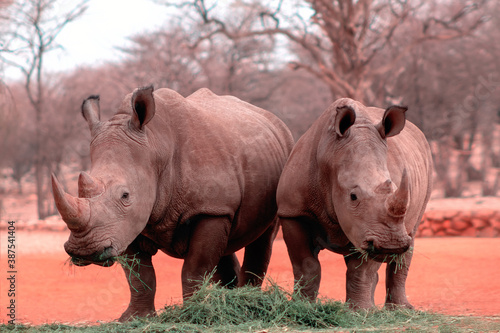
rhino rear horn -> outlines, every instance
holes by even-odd
[[[100,194],[104,191],[104,187],[101,182],[100,182],[85,172],[81,172],[78,181],[78,194],[80,198],[91,198],[96,196]]]
[[[90,221],[90,208],[88,200],[83,198],[76,198],[65,192],[62,186],[58,181],[54,174],[52,174],[52,188],[56,206],[62,218],[70,230],[77,230],[82,228]]]
[[[393,217],[403,217],[406,213],[407,208],[409,200],[409,183],[406,169],[404,169],[402,175],[401,181],[399,187],[392,195],[387,198],[386,203],[386,207],[389,215]]]

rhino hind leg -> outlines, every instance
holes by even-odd
[[[245,247],[243,263],[240,274],[241,278],[238,285],[241,286],[247,285],[256,286],[261,286],[269,265],[272,252],[272,246],[279,227],[276,221],[260,236],[254,241]]]
[[[381,263],[355,255],[344,256],[347,267],[346,278],[346,302],[348,302],[350,307],[357,309],[369,309],[375,306],[374,298],[375,290],[378,280],[378,270],[381,265]]]
[[[395,263],[397,262],[388,263],[386,270],[386,289],[387,293],[385,303],[385,307],[390,309],[392,308],[403,307],[413,309],[413,307],[407,299],[405,288],[406,288],[406,281],[408,274],[409,268],[412,258],[412,251],[409,251],[404,254],[404,258],[401,262]],[[413,247],[414,240],[410,246]]]
[[[129,246],[124,253],[130,258],[133,258],[128,265],[122,266],[125,273],[131,294],[129,306],[119,319],[120,322],[128,321],[135,317],[144,317],[156,315],[155,311],[154,302],[156,287],[156,280],[155,271],[152,262],[152,257],[158,250],[149,243],[146,237],[139,235]]]
[[[238,285],[239,279],[240,265],[237,257],[233,252],[233,254],[222,257],[219,262],[216,268],[216,271],[214,276],[214,280],[220,282],[222,286],[229,288],[233,288]]]

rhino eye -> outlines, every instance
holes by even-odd
[[[356,201],[357,199],[357,198],[356,194],[352,193],[351,192],[350,197],[351,201]]]
[[[129,198],[129,193],[128,192],[124,192],[122,195],[122,199],[126,200],[127,199]]]

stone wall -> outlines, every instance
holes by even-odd
[[[455,209],[439,210],[430,210],[425,213],[416,236],[422,237],[456,236],[479,237],[500,237],[500,210],[494,209],[490,209],[480,208],[482,209],[460,210]]]

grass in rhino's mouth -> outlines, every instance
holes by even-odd
[[[388,265],[395,264],[395,268],[394,273],[395,273],[405,267],[408,267],[406,260],[406,254],[411,254],[413,251],[413,247],[410,247],[406,252],[399,254],[384,254],[372,255],[367,251],[353,246],[350,250],[350,254],[344,255],[347,257],[354,255],[358,255],[358,259],[362,259],[360,263],[356,268],[358,268],[365,262],[369,259],[373,259],[379,261],[383,263],[387,263]]]
[[[395,266],[394,273],[397,273],[397,271],[402,269],[403,268],[408,267],[408,265],[406,261],[406,254],[412,254],[413,252],[413,247],[411,247],[404,253],[400,254],[396,254],[386,255],[383,262],[387,262],[388,265],[393,264],[394,262]]]
[[[145,289],[151,290],[151,287],[146,284],[140,277],[139,270],[141,266],[148,266],[141,264],[139,257],[137,259],[137,254],[131,255],[123,254],[121,255],[112,257],[103,262],[96,263],[87,260],[74,257],[70,257],[64,262],[72,266],[72,265],[79,266],[84,266],[88,265],[92,263],[105,267],[110,267],[116,262],[120,264],[127,272],[128,269],[128,274],[127,278],[129,282],[131,282],[134,277],[142,284]],[[130,284],[135,291],[138,292],[138,290],[130,283]]]

